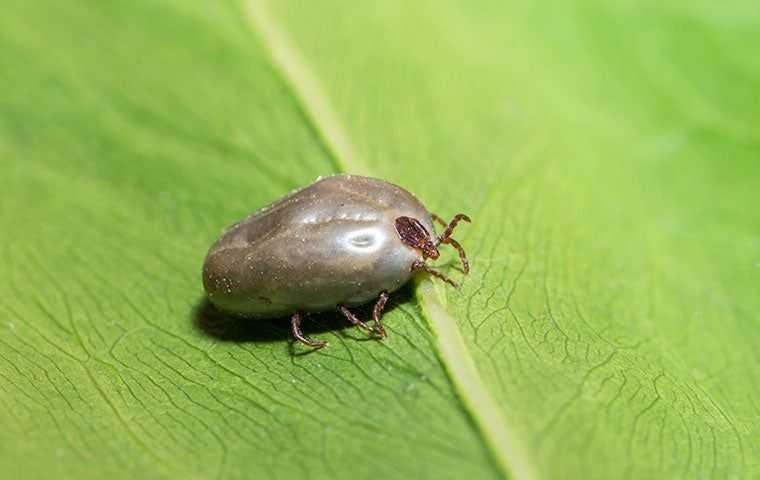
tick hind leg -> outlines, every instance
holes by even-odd
[[[435,214],[431,214],[433,220],[444,226],[444,231],[437,237],[436,246],[440,245],[441,243],[450,245],[455,248],[458,252],[463,268],[465,274],[469,274],[469,263],[463,248],[458,242],[451,237],[452,234],[458,223],[461,221],[471,222],[471,220],[466,214],[459,213],[447,224],[442,218]]]
[[[368,325],[353,314],[346,306],[342,305],[338,305],[337,310],[346,317],[346,319],[354,325],[371,334],[372,329]]]
[[[382,337],[386,337],[387,334],[381,321],[382,312],[389,297],[388,293],[384,291],[380,293],[380,294],[373,308],[373,320],[374,326],[373,330]]]
[[[355,315],[344,305],[338,305],[337,310],[342,314],[354,325],[360,328],[370,334],[376,334],[382,337],[386,337],[387,335],[381,321],[381,315],[389,296],[387,292],[383,291],[380,294],[373,308],[373,327],[369,327],[366,323],[362,321]]]
[[[291,321],[291,328],[293,336],[299,341],[304,344],[311,347],[317,348],[321,348],[329,344],[325,341],[321,341],[312,339],[304,335],[301,330],[301,322],[303,318],[303,312],[297,312],[292,315]]]

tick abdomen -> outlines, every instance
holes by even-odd
[[[317,312],[334,309],[338,304],[350,306],[360,305],[377,297],[380,292],[396,290],[410,279],[412,263],[423,258],[419,251],[402,242],[395,228],[395,219],[404,215],[418,219],[430,232],[434,232],[430,215],[423,205],[408,191],[381,180],[351,175],[338,175],[323,178],[261,209],[229,228],[211,248],[206,258],[203,273],[204,286],[212,303],[229,312],[252,317],[272,317],[288,315],[298,310]]]

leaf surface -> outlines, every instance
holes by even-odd
[[[757,40],[760,20],[752,6],[599,1],[547,6],[496,2],[284,2],[204,3],[140,1],[103,3],[6,2],[0,24],[0,177],[4,188],[0,210],[4,281],[0,287],[0,473],[5,478],[65,478],[754,478],[760,475],[760,405],[753,390],[760,378],[758,343],[760,215],[754,206],[760,186]],[[331,316],[316,318],[309,333],[332,342],[329,349],[306,355],[289,343],[286,323],[231,324],[207,312],[198,275],[205,251],[223,227],[316,176],[345,170],[387,178],[415,192],[431,210],[445,217],[466,211],[475,221],[456,231],[474,266],[464,279],[450,253],[440,264],[463,285],[458,291],[424,281],[394,296],[386,342],[369,341]]]

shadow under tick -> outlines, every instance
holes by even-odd
[[[228,314],[219,310],[204,296],[198,300],[191,313],[191,319],[194,327],[203,334],[223,342],[246,343],[269,343],[286,341],[291,342],[291,353],[298,356],[318,350],[301,351],[292,344],[293,337],[290,328],[291,316],[271,319],[246,318]],[[353,326],[338,312],[307,314],[302,323],[302,331],[308,336],[317,336],[329,332],[335,332],[347,341],[365,341],[374,339],[365,335],[363,331]],[[385,309],[384,316],[402,304],[412,301],[413,292],[410,286],[406,286],[392,294]],[[373,301],[351,310],[363,320],[371,324],[371,320]],[[321,338],[334,344],[337,340],[326,338]]]

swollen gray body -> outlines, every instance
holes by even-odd
[[[245,219],[229,228],[209,250],[203,267],[203,282],[210,301],[223,310],[240,315],[255,317],[280,317],[298,311],[315,312],[335,309],[337,305],[356,306],[373,300],[383,291],[392,292],[408,281],[412,274],[412,264],[424,260],[421,251],[402,242],[394,223],[398,217],[414,217],[430,232],[434,232],[430,213],[411,193],[395,185],[372,178],[350,175],[337,175],[323,178],[255,212]]]

